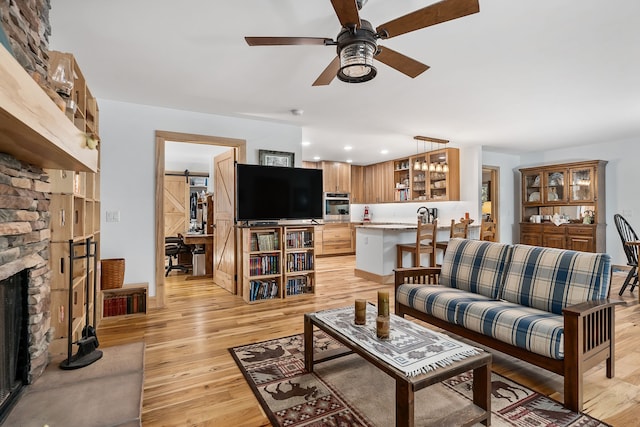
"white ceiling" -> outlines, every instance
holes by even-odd
[[[328,86],[310,86],[335,55],[335,47],[313,46],[248,47],[243,36],[283,36],[336,37],[341,28],[329,0],[193,0],[181,2],[165,0],[52,0],[50,48],[75,54],[94,95],[99,98],[225,115],[275,120],[303,127],[303,159],[352,160],[356,164],[368,164],[417,152],[414,134],[451,140],[451,146],[485,145],[496,151],[522,152],[640,137],[640,0],[529,0],[480,0],[480,13],[378,42],[432,67],[414,80],[377,61],[378,75],[373,81],[352,85],[335,80]],[[359,15],[377,25],[431,4],[432,0],[369,0]],[[291,115],[290,109],[304,109],[302,116]]]

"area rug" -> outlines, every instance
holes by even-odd
[[[395,383],[391,378],[357,355],[348,353],[346,348],[321,331],[315,331],[315,358],[335,357],[314,367],[314,374],[304,370],[304,340],[302,334],[236,347],[229,350],[273,425],[287,427],[343,427],[350,426],[383,427],[395,425]],[[528,388],[497,374],[492,373],[492,426],[594,427],[607,425],[589,416],[570,411],[557,402]],[[453,426],[463,424],[452,414],[472,403],[472,371],[419,391],[415,396],[415,425]]]
[[[91,427],[133,427],[141,425],[141,413],[143,393],[145,343],[141,342],[100,348],[104,356],[92,364],[76,370],[61,370],[58,365],[66,356],[58,356],[54,358],[40,378],[28,386],[2,425],[14,427],[41,427],[47,425],[53,427],[70,427],[74,426]]]

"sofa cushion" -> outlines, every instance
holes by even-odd
[[[457,323],[466,328],[494,338],[501,341],[527,350],[531,352],[556,359],[564,359],[564,325],[562,316],[533,308],[502,301],[473,301],[471,302],[462,302],[457,305]]]
[[[402,304],[451,323],[456,323],[456,306],[461,302],[484,301],[491,301],[487,297],[458,289],[435,285],[411,284],[403,284],[398,287],[396,291],[396,300]]]
[[[507,301],[561,315],[564,307],[582,302],[606,298],[609,290],[611,270],[610,256],[606,254],[590,253],[522,245],[514,245],[510,263],[505,274],[505,281],[501,298]]]
[[[484,241],[453,238],[449,241],[444,257],[440,277],[440,284],[447,287],[460,289],[483,295],[490,298],[497,298],[503,280],[505,269],[511,253],[511,245]]]

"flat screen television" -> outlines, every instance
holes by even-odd
[[[262,221],[321,219],[323,215],[322,208],[323,185],[322,170],[314,169],[269,166],[242,164],[236,164],[236,222],[249,221],[257,222]]]

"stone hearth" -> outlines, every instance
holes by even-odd
[[[50,286],[49,249],[50,234],[49,223],[49,209],[50,187],[47,177],[42,169],[21,163],[12,157],[0,152],[0,281],[24,270],[27,270],[27,293],[29,344],[29,383],[42,374],[48,362],[48,349],[52,335],[50,329]]]

